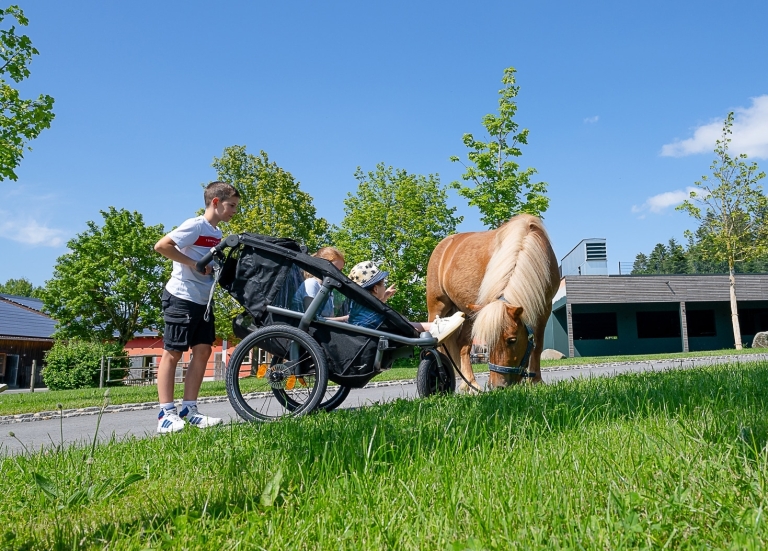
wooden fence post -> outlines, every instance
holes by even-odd
[[[35,383],[37,368],[37,364],[36,359],[33,359],[32,362],[31,373],[30,388],[30,392],[34,392],[35,388]]]
[[[100,379],[99,388],[103,388],[104,384],[104,356],[101,357],[100,372]]]

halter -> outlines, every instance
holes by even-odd
[[[518,367],[510,367],[494,364],[489,361],[489,371],[501,374],[510,375],[517,375],[530,378],[535,377],[535,374],[528,371],[528,364],[531,352],[535,344],[534,341],[534,334],[529,326],[526,323],[525,327],[527,332],[527,346],[526,351]],[[496,299],[508,303],[508,301],[502,295]]]

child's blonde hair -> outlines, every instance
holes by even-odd
[[[343,263],[345,263],[345,257],[343,253],[338,249],[334,247],[330,246],[326,246],[321,248],[311,256],[318,258],[320,258],[333,262],[339,260]],[[305,279],[308,279],[316,276],[304,271]]]

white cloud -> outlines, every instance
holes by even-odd
[[[7,207],[12,204],[20,207],[13,211],[0,210],[0,239],[6,239],[33,246],[59,247],[65,244],[65,231],[51,227],[44,221],[50,217],[45,214],[55,208],[55,203],[59,199],[56,195],[36,193],[36,190],[24,185],[20,185],[13,187],[6,187],[0,194],[0,205]]]
[[[752,105],[747,108],[734,108],[734,121],[729,149],[734,153],[746,153],[749,157],[768,159],[768,94],[752,98]],[[681,157],[694,154],[712,152],[715,147],[715,142],[722,135],[723,118],[714,120],[708,124],[700,126],[694,130],[693,137],[683,140],[677,140],[672,143],[662,145],[661,156]]]
[[[598,115],[594,115],[596,116],[588,117],[583,119],[583,122],[587,124],[593,124],[599,121],[599,117]]]
[[[649,212],[659,214],[671,207],[677,206],[685,200],[689,198],[692,191],[697,191],[696,187],[688,187],[684,190],[677,190],[666,192],[650,197],[641,205],[633,205],[631,209],[633,213],[643,214]]]
[[[0,217],[3,221],[0,225],[0,238],[5,238],[29,245],[38,246],[58,247],[64,244],[64,231],[59,229],[51,228],[30,217],[11,219],[9,213],[0,210]]]

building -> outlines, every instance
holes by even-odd
[[[19,387],[25,388],[30,386],[33,360],[37,368],[35,380],[35,386],[43,386],[42,375],[45,353],[52,348],[54,341],[52,337],[57,322],[42,312],[42,301],[38,299],[4,294],[0,294],[0,383],[4,383],[13,388]]]
[[[559,291],[553,300],[553,311],[548,323],[545,338],[545,348],[554,348],[569,357],[642,354],[726,349],[735,347],[730,308],[729,277],[725,274],[669,275],[570,275],[563,264],[563,276]],[[740,274],[735,277],[742,342],[748,345],[757,332],[768,330],[768,274]]]
[[[608,275],[607,262],[607,247],[605,238],[591,238],[582,240],[578,245],[563,257],[560,266],[560,273],[561,277],[567,275]]]
[[[149,382],[153,381],[160,358],[163,353],[163,339],[156,330],[145,330],[137,335],[124,346],[131,360],[131,370],[128,378],[143,379]],[[227,350],[227,342],[217,339],[213,346],[212,354],[207,364],[205,375],[206,380],[223,379],[225,366],[228,353],[231,353],[231,349]],[[177,382],[183,382],[184,371],[190,360],[191,352],[187,351],[182,355],[177,372]]]

